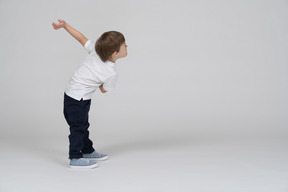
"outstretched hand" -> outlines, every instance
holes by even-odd
[[[82,46],[84,46],[88,40],[82,33],[72,27],[67,23],[63,20],[59,19],[58,20],[59,23],[57,23],[53,22],[52,25],[55,30],[57,30],[61,28],[63,28],[78,41],[79,41]]]
[[[64,28],[66,24],[66,22],[64,20],[58,19],[59,23],[57,23],[53,22],[52,25],[55,30],[57,30],[61,28]]]

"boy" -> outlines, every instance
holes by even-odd
[[[70,167],[75,168],[93,168],[97,167],[97,163],[92,160],[104,160],[109,159],[107,155],[99,153],[94,150],[92,141],[89,138],[89,133],[88,129],[89,125],[88,119],[88,115],[91,103],[91,97],[98,87],[103,94],[113,89],[117,80],[117,73],[115,69],[115,64],[116,60],[127,56],[127,47],[124,36],[120,33],[116,31],[111,31],[103,33],[101,37],[97,40],[96,44],[89,40],[82,34],[64,21],[59,19],[59,23],[52,23],[53,28],[56,30],[63,28],[78,41],[87,50],[89,54],[78,69],[76,71],[72,77],[66,88],[64,96],[64,115],[66,120],[70,127],[69,144],[69,151]]]

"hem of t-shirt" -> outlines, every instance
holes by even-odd
[[[65,94],[74,99],[78,101],[82,100],[81,99],[85,100],[89,100],[92,98],[87,98],[79,96],[76,96],[66,91]]]
[[[82,98],[69,93],[69,92],[66,91],[65,94],[74,99],[80,101]]]

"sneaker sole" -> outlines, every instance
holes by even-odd
[[[92,164],[94,165],[86,166],[80,166],[70,165],[70,168],[77,169],[92,169],[98,167],[98,165],[96,164]]]

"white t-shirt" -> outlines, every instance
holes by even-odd
[[[90,40],[89,39],[83,47],[88,51],[89,54],[82,63],[81,65],[75,72],[68,84],[65,93],[69,96],[75,99],[80,101],[81,99],[86,100],[91,99],[92,95],[101,84],[103,84],[103,88],[107,91],[110,91],[115,88],[115,86],[117,79],[117,74],[114,62],[109,61],[103,62],[95,51],[94,47],[95,43]]]

